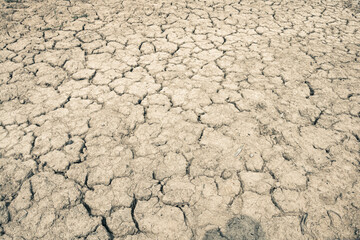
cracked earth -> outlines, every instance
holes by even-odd
[[[22,239],[232,239],[360,239],[360,63],[360,4],[356,1],[332,1],[328,0],[288,1],[215,0],[209,1],[131,0],[58,0],[0,0],[0,239]]]

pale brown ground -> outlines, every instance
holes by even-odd
[[[171,1],[72,0],[68,1],[0,0],[0,239],[275,239],[360,239],[360,175],[359,171],[360,129],[360,16],[357,1],[239,1],[226,0],[202,1],[183,0]]]

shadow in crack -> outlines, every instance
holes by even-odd
[[[203,240],[226,240],[224,239],[233,240],[265,240],[265,234],[262,229],[261,225],[250,217],[243,215],[239,215],[241,216],[233,218],[227,222],[227,226],[225,232],[221,231],[218,229],[213,229],[206,232]]]

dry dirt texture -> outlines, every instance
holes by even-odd
[[[307,1],[213,0],[202,1],[184,0],[116,0],[0,0],[0,239],[118,239],[134,240],[139,239],[248,239],[276,240],[289,239],[360,239],[360,29],[360,1],[311,0]]]

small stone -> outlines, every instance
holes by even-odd
[[[221,175],[221,178],[226,179],[224,180],[231,178],[232,176],[232,172],[228,170],[224,170]]]

